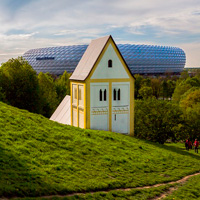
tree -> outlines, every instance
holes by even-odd
[[[133,76],[135,77],[135,97],[136,99],[139,98],[139,91],[142,85],[143,77],[141,75],[137,74]]]
[[[2,87],[0,87],[0,101],[5,101],[5,95],[2,91]]]
[[[179,102],[184,94],[186,92],[193,87],[200,87],[200,78],[196,77],[191,77],[193,78],[188,77],[186,80],[182,80],[178,81],[172,97],[175,102],[179,103]]]
[[[2,90],[2,86],[1,88],[2,84],[2,72],[0,67],[0,101],[5,101],[5,95]]]
[[[176,82],[172,80],[167,80],[168,89],[167,93],[167,97],[170,98],[171,98],[174,92],[176,86]]]
[[[193,87],[184,94],[180,102],[180,106],[185,110],[187,110],[189,108],[195,108],[198,103],[200,103],[200,88],[194,87]]]
[[[65,71],[62,76],[59,77],[55,82],[56,91],[57,93],[59,102],[63,100],[63,99],[66,95],[70,95],[70,82],[69,77],[70,79],[71,74],[70,74]]]
[[[190,84],[181,84],[177,85],[172,96],[172,98],[175,102],[179,103],[180,100],[182,95],[192,87]]]
[[[183,110],[186,123],[186,128],[188,132],[188,137],[189,137],[194,140],[196,138],[194,137],[199,137],[200,140],[200,134],[199,136],[200,130],[200,88],[194,87],[193,87],[184,95],[180,102],[180,106]]]
[[[162,91],[163,99],[167,98],[167,99],[172,97],[172,95],[173,95],[176,84],[175,81],[169,80],[163,80],[161,85]]]
[[[191,79],[190,77],[185,80],[185,84],[188,84],[192,86],[193,87],[200,87],[200,78],[196,77],[192,77]]]
[[[53,80],[53,79],[48,73],[44,74],[45,73],[40,72],[38,76],[40,92],[41,102],[42,110],[42,114],[47,117],[50,117],[51,115],[58,105],[59,102],[58,102],[56,90]]]
[[[38,112],[39,88],[38,82],[37,75],[36,73],[28,63],[28,62],[21,57],[16,58],[18,59],[11,59],[7,61],[8,62],[2,64],[1,71],[1,78],[0,85],[2,92],[5,96],[5,101],[14,106],[19,108],[26,109],[32,112]]]
[[[141,86],[151,86],[151,79],[150,78],[147,78],[143,79],[141,84],[143,85]]]
[[[151,81],[151,85],[153,92],[153,96],[157,97],[155,98],[158,99],[159,98],[161,89],[161,80],[157,78],[152,78]]]
[[[152,87],[146,86],[143,86],[141,89],[140,87],[139,94],[143,99],[151,98],[153,96],[153,92]]]
[[[179,106],[167,101],[162,101],[152,98],[144,101],[142,100],[137,100],[135,104],[135,135],[136,137],[149,140],[163,144],[167,139],[171,139],[174,141],[180,139],[180,137],[183,137],[183,134],[180,134],[184,128],[183,124],[184,124],[182,116],[182,112],[179,108]]]
[[[189,74],[187,70],[183,70],[185,71],[181,72],[181,74],[180,78],[184,80],[188,78],[189,76]]]

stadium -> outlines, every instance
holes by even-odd
[[[164,46],[148,45],[124,44],[117,44],[117,46],[125,60],[132,74],[153,75],[159,75],[167,73],[178,74],[183,71],[185,65],[186,59],[185,53],[182,49],[175,47]],[[73,45],[69,46],[64,46],[43,48],[33,49],[26,51],[23,56],[29,63],[37,73],[41,72],[45,73],[48,72],[52,74],[59,75],[63,74],[64,71],[67,71],[68,73],[72,73],[76,67],[86,49],[87,49],[88,45]]]

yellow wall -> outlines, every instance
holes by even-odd
[[[80,124],[84,124],[82,128],[86,128],[86,111],[85,107],[86,101],[85,96],[86,98],[85,93],[86,89],[85,88],[85,84],[84,82],[72,81],[70,83],[71,91],[70,89],[71,93],[71,125],[72,125],[79,127],[80,127]],[[83,106],[81,105],[79,105],[79,86],[83,86],[84,90],[83,88]],[[77,86],[76,96],[77,98],[77,103],[75,104],[73,104],[73,98],[75,95],[73,89],[73,85],[76,86]],[[77,117],[76,124],[74,125],[73,116],[73,112],[77,112]],[[84,117],[80,119],[80,115],[82,115],[83,113]],[[82,120],[84,121],[79,121]]]

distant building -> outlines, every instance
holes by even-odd
[[[107,130],[115,132],[133,135],[134,133],[134,78],[124,59],[111,36],[107,36],[92,41],[85,52],[75,70],[70,78],[71,82],[70,86],[71,88],[71,100],[69,96],[64,99],[50,119],[56,121],[67,124],[67,123],[77,127],[101,130]],[[71,124],[69,121],[69,113],[71,113]],[[70,108],[65,106],[71,104]]]
[[[184,51],[182,49],[175,47],[149,45],[122,44],[118,44],[117,46],[126,62],[132,74],[141,74],[154,75],[167,73],[178,74],[183,71],[185,65],[186,59]],[[61,75],[65,71],[72,73],[75,69],[77,65],[88,46],[89,45],[74,45],[72,46],[66,46],[52,47],[46,48],[32,49],[24,53],[23,57],[25,58],[37,73],[42,72],[48,72],[52,74]]]
[[[198,74],[200,74],[200,67],[185,67],[184,70],[187,71],[190,76],[194,76]]]

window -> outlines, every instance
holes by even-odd
[[[104,101],[106,101],[107,97],[107,92],[105,88],[104,93]]]
[[[104,90],[100,89],[99,94],[99,101],[107,101],[107,91],[105,88]]]
[[[118,100],[120,100],[120,89],[118,89]]]
[[[108,67],[111,68],[112,68],[112,60],[108,60]]]
[[[114,89],[113,92],[113,99],[114,101],[118,100],[118,102],[121,98],[121,92],[119,88],[118,90]]]
[[[79,88],[79,95],[78,96],[79,100],[82,100],[82,95],[80,87]]]
[[[116,100],[116,89],[114,89],[113,92],[113,100]]]
[[[77,99],[77,88],[75,88],[74,91],[74,99]]]
[[[99,95],[99,100],[102,101],[102,90],[100,88]]]

